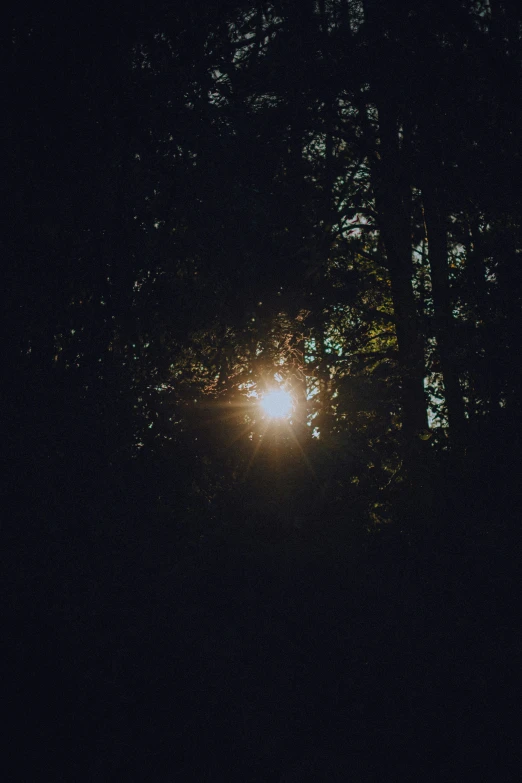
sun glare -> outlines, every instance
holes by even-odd
[[[292,399],[290,394],[282,390],[275,390],[269,392],[263,396],[260,404],[267,417],[281,419],[286,418],[290,416],[292,409]]]

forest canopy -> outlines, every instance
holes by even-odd
[[[342,498],[356,486],[381,488],[425,460],[458,459],[513,446],[520,423],[520,363],[515,361],[521,329],[520,87],[521,17],[516,5],[502,0],[424,3],[348,0],[159,3],[128,9],[13,11],[7,44],[11,79],[7,191],[13,210],[8,237],[4,316],[7,354],[15,365],[11,438],[18,453],[55,464],[74,452],[105,465],[154,460],[175,464],[179,483],[209,502],[249,473],[255,456],[279,444],[312,465],[318,491]],[[291,414],[276,428],[258,402],[268,390],[290,394]]]

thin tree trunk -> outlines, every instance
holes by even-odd
[[[425,374],[423,340],[419,328],[416,304],[412,288],[413,266],[411,259],[411,244],[408,237],[407,247],[402,241],[398,229],[384,228],[384,219],[382,234],[388,261],[395,318],[399,358],[402,380],[403,424],[405,434],[410,437],[427,428],[426,398],[424,388],[424,378]]]
[[[476,381],[483,395],[487,399],[488,414],[494,420],[499,416],[502,381],[502,363],[499,351],[499,347],[494,338],[494,328],[490,320],[484,250],[482,246],[479,224],[479,218],[476,216],[469,220],[469,241],[467,246],[466,261],[469,271],[474,293],[476,313],[482,338],[485,353],[482,372]]]
[[[293,347],[293,352],[291,376],[291,386],[295,404],[295,411],[292,417],[293,423],[293,431],[299,443],[303,443],[308,434],[307,421],[308,406],[305,358],[305,340],[303,334],[297,334]]]
[[[423,192],[424,214],[427,237],[433,300],[435,333],[443,378],[450,435],[456,444],[461,440],[465,426],[464,403],[460,386],[458,368],[454,352],[455,334],[449,278],[448,247],[445,215],[434,187],[426,185]]]
[[[405,153],[399,146],[398,123],[394,109],[385,98],[378,103],[380,144],[379,149],[379,158],[374,161],[373,181],[379,225],[386,254],[390,278],[402,381],[403,426],[406,436],[410,439],[427,427],[427,413],[424,386],[425,369],[423,340],[413,288],[414,269],[412,255],[411,224],[411,189],[403,163]]]

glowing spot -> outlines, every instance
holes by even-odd
[[[282,390],[274,390],[264,395],[260,403],[265,414],[271,418],[285,418],[289,417],[292,411],[292,399],[290,394]]]

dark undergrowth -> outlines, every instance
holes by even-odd
[[[23,475],[10,486],[11,517],[4,529],[3,567],[8,623],[7,708],[13,739],[8,752],[9,779],[221,781],[514,780],[519,749],[515,733],[519,647],[517,618],[520,590],[519,498],[513,454],[489,460],[468,455],[457,460],[445,458],[396,482],[369,503],[353,493],[314,503],[304,491],[301,499],[280,496],[278,504],[244,486],[216,506],[185,511],[173,498],[153,505],[145,480],[129,470],[110,473],[64,464],[43,475]]]

